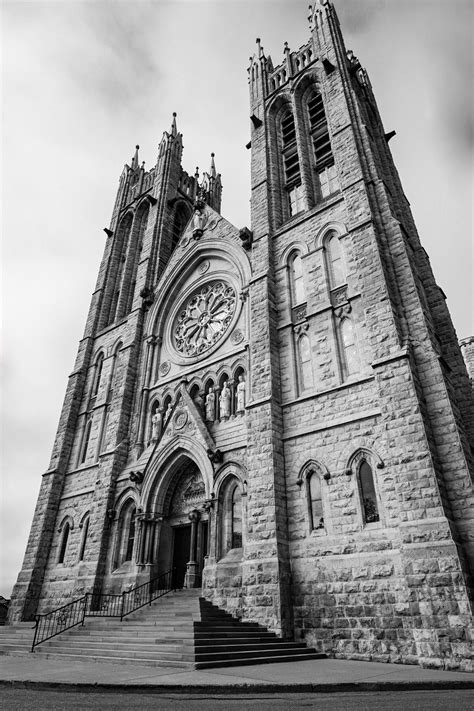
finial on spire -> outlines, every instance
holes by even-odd
[[[213,151],[211,154],[210,178],[216,178],[217,173],[216,172],[215,163],[214,159],[215,155]]]
[[[261,39],[258,37],[256,40],[258,51],[258,57],[260,58],[263,54],[263,49],[261,45]]]
[[[173,116],[171,128],[171,134],[173,137],[177,135],[177,129],[176,116],[177,116],[176,112],[173,112]]]
[[[195,177],[197,181],[199,178],[199,168],[197,165],[195,172]]]
[[[288,43],[286,40],[284,43],[284,53],[286,54],[290,53],[290,49],[289,48]]]
[[[138,152],[139,150],[139,145],[137,144],[135,148],[136,148],[135,153],[132,159],[131,166],[132,170],[136,170],[138,168],[139,162]]]

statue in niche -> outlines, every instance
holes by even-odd
[[[215,398],[214,387],[210,386],[208,394],[206,398],[206,419],[209,421],[214,421],[215,415]]]
[[[243,374],[239,374],[239,381],[236,388],[237,392],[237,409],[236,407],[237,412],[243,412],[245,409],[246,389],[246,385]]]
[[[164,418],[165,422],[169,422],[168,421],[171,415],[172,409],[172,404],[173,403],[169,402],[166,410]]]
[[[219,400],[220,410],[220,418],[228,418],[230,415],[230,407],[231,393],[226,380],[224,381],[222,390],[220,396]]]
[[[163,407],[156,410],[151,419],[152,425],[152,441],[156,441],[160,435],[161,431],[162,424],[163,418]]]
[[[204,212],[200,205],[196,205],[193,217],[193,236],[196,240],[203,234],[205,221],[205,217]]]
[[[194,403],[199,412],[202,414],[204,410],[204,400],[202,392],[198,391],[194,397],[193,400]]]

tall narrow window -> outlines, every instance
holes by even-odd
[[[124,561],[132,561],[133,550],[135,538],[135,528],[136,508],[131,509],[128,521],[128,526],[126,530],[126,541],[125,554]]]
[[[242,499],[239,484],[235,478],[231,477],[224,486],[223,492],[220,497],[219,509],[220,515],[220,555],[225,556],[232,549],[242,547]]]
[[[332,232],[325,242],[327,265],[329,276],[329,280],[331,289],[346,283],[346,278],[341,244],[338,235],[334,232]]]
[[[324,529],[324,519],[320,475],[314,471],[307,477],[307,487],[309,504],[310,520],[310,526],[311,530]]]
[[[306,390],[312,388],[314,385],[313,369],[312,367],[311,350],[309,337],[305,334],[300,336],[298,342],[298,346],[301,375],[301,384],[302,390]]]
[[[107,321],[107,326],[116,320],[121,288],[122,277],[125,265],[129,239],[133,218],[131,213],[128,213],[121,222],[117,231],[116,242],[110,262],[111,268],[111,273],[109,282],[110,286],[110,306]]]
[[[239,488],[237,485],[234,489],[232,497],[232,520],[231,524],[232,530],[232,548],[238,548],[242,547],[242,510],[241,493]]]
[[[85,426],[84,434],[82,444],[80,460],[79,464],[83,464],[86,460],[88,452],[88,448],[91,433],[92,421],[91,417],[87,422]]]
[[[290,260],[290,276],[292,295],[292,299],[293,305],[297,305],[306,301],[306,297],[303,274],[302,261],[301,256],[297,253],[295,253]]]
[[[339,327],[341,350],[342,371],[344,379],[359,372],[360,367],[354,330],[354,326],[352,322],[349,318],[344,318],[341,322]]]
[[[359,470],[359,480],[363,514],[365,523],[379,522],[379,515],[373,475],[372,470],[368,462],[364,460],[361,464]]]
[[[65,556],[67,548],[70,530],[70,525],[67,521],[62,528],[62,533],[60,546],[58,558],[57,562],[60,564],[64,563]]]
[[[94,378],[93,385],[91,393],[93,397],[97,396],[99,390],[101,379],[102,372],[103,368],[104,357],[103,353],[100,353],[96,360],[95,365]]]
[[[339,184],[330,141],[323,101],[320,94],[313,94],[309,100],[307,105],[308,109],[310,128],[312,140],[320,193],[323,198],[329,195],[339,189]]]
[[[82,523],[82,533],[80,549],[79,554],[79,561],[83,561],[84,559],[85,552],[87,541],[89,528],[89,524],[90,520],[89,516],[86,516]]]
[[[177,207],[174,216],[171,239],[171,250],[173,251],[178,243],[180,238],[189,219],[189,212],[182,204]]]
[[[284,114],[281,121],[281,133],[283,148],[283,162],[285,186],[288,196],[288,205],[289,215],[292,216],[305,209],[302,187],[300,165],[297,147],[295,125],[293,115],[291,111],[287,110]]]

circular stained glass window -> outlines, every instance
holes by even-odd
[[[221,280],[203,285],[191,295],[180,309],[174,323],[173,332],[173,340],[176,348],[183,356],[196,356],[208,350],[221,339],[229,327],[236,308],[236,294],[233,288]]]

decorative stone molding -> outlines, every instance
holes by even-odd
[[[352,310],[351,304],[347,303],[347,304],[335,310],[335,316],[340,320],[341,320],[346,317],[348,317]]]
[[[230,339],[232,343],[236,345],[240,343],[244,340],[244,336],[241,330],[239,329],[235,329],[231,335]]]
[[[347,295],[347,289],[349,288],[345,285],[331,291],[331,303],[334,308],[338,307],[348,302]]]
[[[169,372],[171,368],[171,363],[170,365],[169,361],[164,361],[160,366],[159,371],[161,375],[166,376]]]
[[[307,321],[304,322],[295,326],[294,327],[293,331],[294,329],[295,334],[299,336],[300,335],[308,331],[309,325]]]

